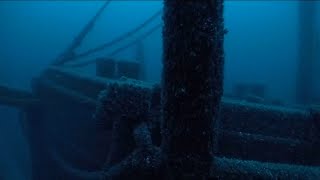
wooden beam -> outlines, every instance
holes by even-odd
[[[211,173],[211,178],[214,179],[319,179],[320,175],[320,170],[318,166],[313,167],[307,166],[291,165],[287,164],[271,163],[265,163],[257,161],[246,161],[237,159],[219,158],[214,158],[214,163],[215,161],[216,166],[212,168]]]
[[[38,104],[40,103],[38,99],[31,93],[21,90],[5,86],[0,86],[0,104],[8,106],[14,106],[12,107],[23,108],[32,105]]]
[[[258,134],[250,134],[242,132],[235,132],[223,130],[219,136],[219,143],[218,156],[247,160],[252,160],[264,162],[283,163],[289,164],[312,165],[320,165],[319,151],[315,149],[314,143],[295,139],[283,138],[272,136],[266,136]]]

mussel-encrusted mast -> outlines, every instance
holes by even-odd
[[[219,110],[219,105],[223,90],[223,66],[224,62],[223,51],[223,39],[224,35],[223,18],[223,0],[190,0],[186,1],[176,0],[164,0],[164,18],[163,43],[164,48],[163,67],[163,89],[162,93],[163,99],[163,114],[162,131],[163,141],[162,147],[166,157],[166,166],[169,170],[169,174],[172,179],[188,178],[187,177],[200,179],[208,177],[209,171],[212,164],[212,156],[213,148],[216,148],[214,136],[214,128]]]

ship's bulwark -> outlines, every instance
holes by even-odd
[[[50,109],[50,116],[42,122],[32,120],[36,125],[29,126],[29,132],[33,132],[33,138],[37,151],[33,157],[39,160],[34,173],[39,175],[39,179],[48,178],[48,172],[53,177],[66,177],[77,179],[80,173],[84,177],[101,175],[97,170],[103,169],[108,158],[108,154],[111,143],[112,126],[113,120],[100,119],[106,109],[118,116],[127,108],[116,108],[112,103],[118,104],[117,97],[123,97],[124,101],[132,99],[126,98],[130,91],[134,93],[133,97],[145,97],[150,107],[144,110],[146,115],[153,142],[158,148],[161,143],[160,124],[161,115],[160,111],[161,99],[161,88],[141,81],[126,79],[116,81],[103,78],[85,76],[62,69],[51,68],[39,79],[39,83],[35,88],[35,92],[47,102],[53,102],[42,106],[42,113],[46,108]],[[222,100],[220,130],[217,155],[221,157],[225,157],[276,163],[279,162],[300,165],[319,165],[320,160],[313,156],[317,151],[312,143],[317,132],[312,130],[315,126],[316,113],[311,114],[308,110],[296,109],[248,103],[227,98]],[[217,161],[223,164],[233,160],[222,159]],[[48,152],[46,147],[52,147],[57,153]],[[249,168],[251,163],[243,162],[242,166]],[[262,164],[261,168],[270,168],[270,164]],[[89,101],[99,96],[100,101],[93,102]],[[34,119],[41,113],[35,113],[30,120]],[[112,88],[113,95],[108,94],[108,88]],[[93,89],[82,88],[88,84]],[[266,148],[270,154],[262,153]],[[312,169],[311,174],[316,175],[316,171]],[[291,174],[296,172],[289,169],[287,169]],[[96,103],[101,105],[96,110]],[[136,107],[131,105],[130,111]],[[277,171],[271,168],[267,171]],[[44,140],[49,137],[52,141]],[[67,141],[74,143],[63,143]],[[259,147],[254,145],[260,143]],[[64,138],[60,138],[63,133]]]

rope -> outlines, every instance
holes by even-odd
[[[137,38],[133,41],[127,44],[126,45],[119,48],[118,48],[112,52],[108,55],[107,56],[107,57],[111,57],[126,49],[127,49],[132,46],[144,39],[146,38],[154,32],[161,27],[162,27],[162,24],[158,24],[145,33]],[[83,62],[75,64],[71,64],[67,66],[69,67],[82,67],[91,64],[95,63],[102,59],[93,59],[95,60],[90,60]]]
[[[94,26],[96,21],[101,15],[106,7],[110,4],[111,0],[106,1],[103,5],[98,11],[95,15],[88,23],[78,35],[78,36],[74,38],[73,42],[71,43],[70,47],[67,48],[64,53],[57,58],[53,64],[56,65],[60,65],[66,62],[66,61],[74,56],[74,49],[75,49],[80,46],[82,41],[85,37],[91,30]]]
[[[82,58],[94,53],[104,50],[104,49],[113,45],[119,42],[124,40],[130,36],[134,35],[136,33],[149,24],[162,13],[162,10],[160,10],[157,12],[143,23],[138,26],[132,30],[114,39],[109,42],[103,44],[97,47],[86,51],[82,53],[75,56],[76,57],[70,58],[65,60],[64,63],[76,60],[77,59]]]

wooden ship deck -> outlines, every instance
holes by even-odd
[[[68,69],[50,67],[36,81],[33,94],[10,89],[3,97],[4,91],[2,91],[1,103],[12,106],[19,107],[24,110],[23,122],[31,144],[33,157],[33,167],[36,174],[41,177],[76,179],[77,175],[81,176],[81,171],[94,172],[102,168],[107,158],[111,142],[112,128],[105,128],[104,123],[93,117],[99,104],[99,97],[106,90],[114,85],[130,85],[134,87],[143,88],[151,94],[155,90],[156,96],[160,97],[160,91],[153,88],[157,86],[133,79],[123,78],[118,80],[96,76],[86,76]],[[218,149],[216,153],[216,157],[221,173],[233,173],[256,177],[283,177],[287,178],[294,177],[320,177],[319,167],[320,163],[318,133],[320,109],[303,109],[253,103],[223,97],[221,107],[221,114],[218,138]],[[154,123],[160,123],[160,108],[150,111],[151,116],[159,121]],[[154,136],[159,141],[159,131]],[[159,98],[156,103],[155,107],[160,105]]]

